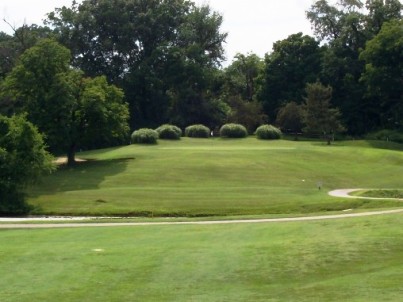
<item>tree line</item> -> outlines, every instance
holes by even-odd
[[[340,109],[342,120],[349,134],[360,135],[379,128],[398,128],[402,126],[401,75],[402,20],[401,15],[402,6],[398,0],[368,0],[364,3],[357,0],[340,0],[335,6],[324,0],[316,1],[306,13],[316,37],[296,33],[274,44],[263,59],[252,53],[237,55],[228,67],[222,68],[220,64],[224,59],[224,45],[227,34],[221,31],[223,17],[208,5],[196,6],[192,1],[176,0],[101,0],[93,1],[85,0],[80,4],[73,1],[71,7],[58,8],[48,14],[43,26],[27,25],[15,29],[14,35],[0,34],[0,78],[7,85],[6,78],[19,61],[20,55],[44,38],[51,38],[70,51],[69,66],[81,71],[85,76],[93,78],[101,76],[124,92],[124,99],[129,107],[131,128],[154,127],[168,122],[182,127],[196,123],[203,123],[214,129],[225,121],[246,122],[248,127],[252,129],[262,121],[275,123],[279,112],[290,102],[302,104],[306,95],[306,84],[317,82],[332,87],[331,105]],[[2,114],[15,112],[16,103],[2,95]]]
[[[306,14],[314,30],[314,37],[297,33],[276,42],[263,59],[253,53],[237,54],[229,66],[223,69],[224,47],[227,34],[221,30],[223,16],[206,4],[198,6],[190,0],[85,0],[79,3],[73,0],[70,7],[62,7],[50,12],[42,25],[28,24],[13,29],[12,36],[0,31],[0,114],[9,128],[23,126],[22,118],[44,135],[44,141],[53,154],[66,153],[73,164],[76,150],[116,145],[129,142],[129,130],[145,127],[155,128],[167,122],[183,128],[191,124],[203,124],[214,130],[226,122],[243,123],[249,132],[254,132],[257,126],[268,122],[279,126],[283,131],[317,133],[329,137],[340,130],[357,137],[379,129],[403,130],[402,74],[403,66],[403,25],[401,16],[402,4],[397,0],[340,0],[335,6],[324,0],[315,1]],[[11,152],[0,144],[0,153]]]

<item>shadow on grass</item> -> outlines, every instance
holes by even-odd
[[[382,141],[374,140],[367,140],[368,144],[372,147],[374,148],[390,150],[399,151],[403,151],[403,144],[398,144],[400,143]]]
[[[108,177],[119,174],[126,170],[127,166],[130,161],[135,160],[134,158],[121,158],[123,159],[101,160],[89,160],[84,162],[80,162],[73,166],[61,165],[55,173],[43,178],[41,182],[28,190],[28,197],[37,197],[44,194],[53,194],[58,192],[84,190],[95,189]]]
[[[390,150],[395,151],[403,151],[403,144],[390,141],[372,140],[349,140],[337,139],[331,142],[331,145],[327,145],[327,142],[323,139],[317,138],[313,138],[301,136],[295,141],[295,137],[288,135],[284,135],[282,139],[287,141],[306,142],[312,142],[312,146],[329,146],[333,147],[342,146],[359,146],[364,147],[366,146],[378,149]]]

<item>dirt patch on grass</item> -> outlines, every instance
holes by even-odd
[[[55,161],[54,159],[54,163],[61,165],[62,164],[66,164],[67,162],[67,157],[58,157]],[[76,158],[75,157],[75,161],[78,162],[84,162],[88,161],[86,159]]]

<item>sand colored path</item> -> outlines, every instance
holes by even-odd
[[[398,209],[368,212],[347,214],[327,215],[318,216],[298,217],[283,218],[261,219],[237,220],[204,221],[173,222],[137,222],[131,223],[69,223],[57,224],[53,223],[39,224],[0,224],[0,229],[21,229],[44,228],[71,228],[94,227],[111,227],[134,226],[153,226],[176,225],[208,225],[252,223],[278,223],[285,222],[308,221],[326,220],[335,219],[345,219],[349,218],[370,216],[392,214],[403,213],[403,208]]]
[[[65,223],[67,221],[74,221],[96,219],[100,219],[96,217],[54,217],[20,218],[1,218],[0,216],[0,229],[14,229],[37,228],[66,228],[89,227],[104,227],[127,226],[150,226],[173,225],[208,225],[229,224],[252,223],[275,223],[301,221],[310,221],[336,219],[340,219],[369,216],[390,214],[403,213],[403,208],[398,209],[345,214],[327,215],[298,217],[281,218],[259,219],[231,220],[194,221],[178,222],[167,221],[165,222],[145,222],[109,223],[95,222],[85,223],[69,222]],[[380,198],[357,196],[348,195],[352,192],[362,190],[363,189],[340,189],[331,191],[327,194],[334,197],[349,198],[376,199],[384,199],[403,200],[403,199],[391,198]],[[37,224],[28,223],[36,221],[45,221],[50,223]],[[63,223],[51,223],[56,221],[62,221]],[[17,223],[19,222],[29,222],[27,223]],[[2,224],[1,222],[8,222]]]

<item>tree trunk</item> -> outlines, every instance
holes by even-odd
[[[74,165],[76,163],[75,159],[76,147],[74,143],[73,145],[71,145],[68,151],[67,156],[67,165],[70,166]]]

